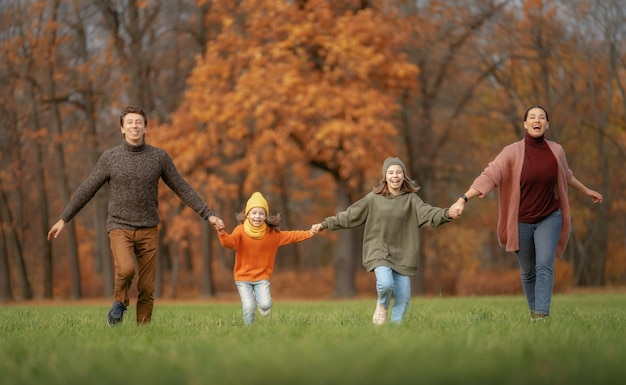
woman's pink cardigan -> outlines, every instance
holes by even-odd
[[[499,187],[499,215],[497,227],[498,240],[501,246],[505,246],[506,251],[515,252],[519,250],[518,224],[518,217],[520,201],[520,179],[524,158],[525,142],[521,140],[505,147],[499,154],[472,183],[471,188],[480,192],[479,197],[484,197],[494,188]],[[568,166],[564,150],[558,143],[546,140],[557,161],[558,167],[558,174],[555,195],[560,204],[562,216],[562,225],[555,256],[560,258],[568,241],[571,225],[571,217],[567,194],[568,190],[568,181],[574,176]]]

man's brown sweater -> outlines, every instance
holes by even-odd
[[[134,229],[155,227],[159,224],[158,205],[158,184],[160,178],[179,196],[181,200],[206,220],[214,214],[211,210],[179,173],[169,155],[162,149],[148,145],[144,143],[136,146],[124,142],[123,144],[108,150],[102,154],[90,176],[80,185],[60,217],[67,223],[86,205],[103,185],[108,182],[110,189],[107,223],[107,231],[114,229],[134,230]]]

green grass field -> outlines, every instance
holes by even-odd
[[[105,320],[109,303],[90,305],[0,306],[0,384],[21,384],[394,384],[626,384],[626,296],[622,294],[571,294],[554,296],[551,317],[547,322],[530,321],[523,296],[462,298],[413,298],[403,325],[376,327],[370,322],[375,300],[304,302],[287,302],[276,297],[272,316],[258,321],[253,327],[244,328],[239,303],[156,303],[153,323],[140,327],[134,323],[135,309],[132,303],[121,325],[109,329]]]

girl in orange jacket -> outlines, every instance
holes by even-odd
[[[255,311],[258,306],[261,316],[268,316],[271,312],[272,302],[270,290],[270,280],[274,265],[277,250],[281,246],[302,241],[310,238],[316,233],[312,230],[302,230],[280,231],[280,215],[269,216],[269,210],[268,203],[260,192],[254,192],[247,202],[245,210],[237,214],[237,219],[240,223],[234,229],[230,235],[220,227],[216,225],[220,242],[223,247],[235,250],[234,278],[241,300],[245,326],[251,326],[255,320]]]

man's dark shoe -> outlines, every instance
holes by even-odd
[[[122,321],[124,312],[127,310],[127,307],[122,303],[118,301],[114,301],[112,306],[108,314],[107,319],[107,324],[112,327],[118,324]]]

